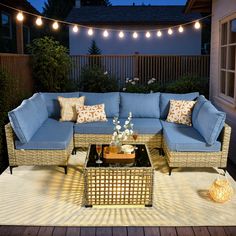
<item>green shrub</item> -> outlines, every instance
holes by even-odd
[[[47,37],[35,39],[29,47],[30,54],[31,52],[33,56],[32,68],[33,66],[33,78],[35,82],[36,89],[41,91],[60,92],[68,91],[72,89],[72,83],[69,78],[70,70],[71,62],[70,64],[70,59],[67,48],[63,47],[59,42],[52,40],[54,39]]]
[[[23,98],[30,94],[28,94],[19,89],[19,85],[20,81],[15,78],[11,77],[7,72],[0,68],[0,95],[1,93],[0,100],[0,108],[1,106],[0,113],[0,174],[3,167],[6,167],[7,163],[7,153],[6,142],[4,126],[8,121],[8,112],[14,108],[21,102]]]
[[[167,92],[174,93],[181,93],[198,92],[201,94],[206,95],[204,96],[209,97],[209,79],[207,78],[202,78],[195,76],[185,76],[180,79],[170,83],[166,85],[165,91]]]
[[[83,68],[81,75],[81,79],[79,84],[78,86],[80,91],[93,92],[109,92],[118,91],[118,86],[117,81],[113,78],[106,72],[101,68],[97,66],[93,66],[95,67],[87,67]]]

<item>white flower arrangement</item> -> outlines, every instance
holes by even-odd
[[[119,122],[118,117],[114,117],[113,122],[114,126],[114,130],[112,138],[112,140],[116,142],[117,144],[122,142],[123,141],[127,140],[128,136],[132,135],[133,133],[132,113],[130,112],[126,121],[125,122],[124,127],[123,125],[124,130],[122,131],[121,132],[122,126],[121,128],[120,121]]]

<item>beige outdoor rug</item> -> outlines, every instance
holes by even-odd
[[[236,193],[230,202],[222,204],[212,202],[206,195],[206,191],[217,176],[217,172],[213,168],[205,169],[177,169],[173,171],[171,176],[168,175],[168,168],[163,158],[158,155],[156,150],[152,150],[153,160],[156,169],[155,174],[154,193],[153,208],[120,208],[116,207],[112,208],[86,208],[82,207],[83,195],[83,181],[82,168],[74,166],[69,169],[68,175],[64,175],[63,169],[55,167],[18,167],[13,170],[13,175],[11,175],[8,168],[0,177],[0,225],[18,225],[71,226],[206,226],[217,226],[236,225]],[[234,188],[235,193],[236,191],[236,184],[232,178],[228,176]],[[84,151],[79,153],[81,161],[85,157],[86,153]]]

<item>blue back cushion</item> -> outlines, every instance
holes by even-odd
[[[203,104],[208,101],[203,95],[200,95],[197,99],[197,100],[192,113],[192,122],[193,126],[197,127],[197,125],[198,121],[197,116]]]
[[[29,142],[31,138],[35,133],[41,126],[47,118],[48,117],[48,113],[46,108],[46,104],[44,102],[42,98],[39,94],[35,94],[30,99],[24,100],[20,106],[13,110],[8,113],[9,119],[11,123],[11,125],[16,135],[21,142],[21,143],[25,143]]]
[[[73,92],[69,93],[41,93],[41,95],[43,98],[46,104],[48,112],[48,116],[51,118],[59,119],[60,117],[60,109],[61,111],[60,105],[58,101],[58,96],[67,97],[65,98],[75,97],[79,97],[79,92]]]
[[[119,92],[98,93],[80,92],[80,96],[85,96],[85,105],[88,105],[105,104],[105,112],[107,117],[114,117],[119,115],[119,105],[120,101]]]
[[[213,145],[216,141],[217,140],[222,129],[224,125],[226,117],[226,113],[217,110],[209,101],[206,101],[201,107],[198,112],[195,122],[193,123],[193,127],[203,136],[205,140],[209,145]]]
[[[128,116],[129,112],[132,112],[132,116],[136,118],[160,118],[160,110],[159,105],[160,93],[140,94],[142,93],[120,93],[121,98],[120,111],[120,117],[125,118]]]
[[[171,98],[173,100],[184,100],[191,101],[196,99],[199,95],[199,93],[197,92],[192,92],[194,93],[181,94],[165,93],[161,93],[160,98],[160,115],[161,119],[166,119],[169,111],[170,102]]]

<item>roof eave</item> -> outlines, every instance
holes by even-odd
[[[211,0],[205,0],[204,3],[198,0],[188,0],[186,4],[184,9],[184,13],[190,13],[194,12],[203,13],[211,13]]]

